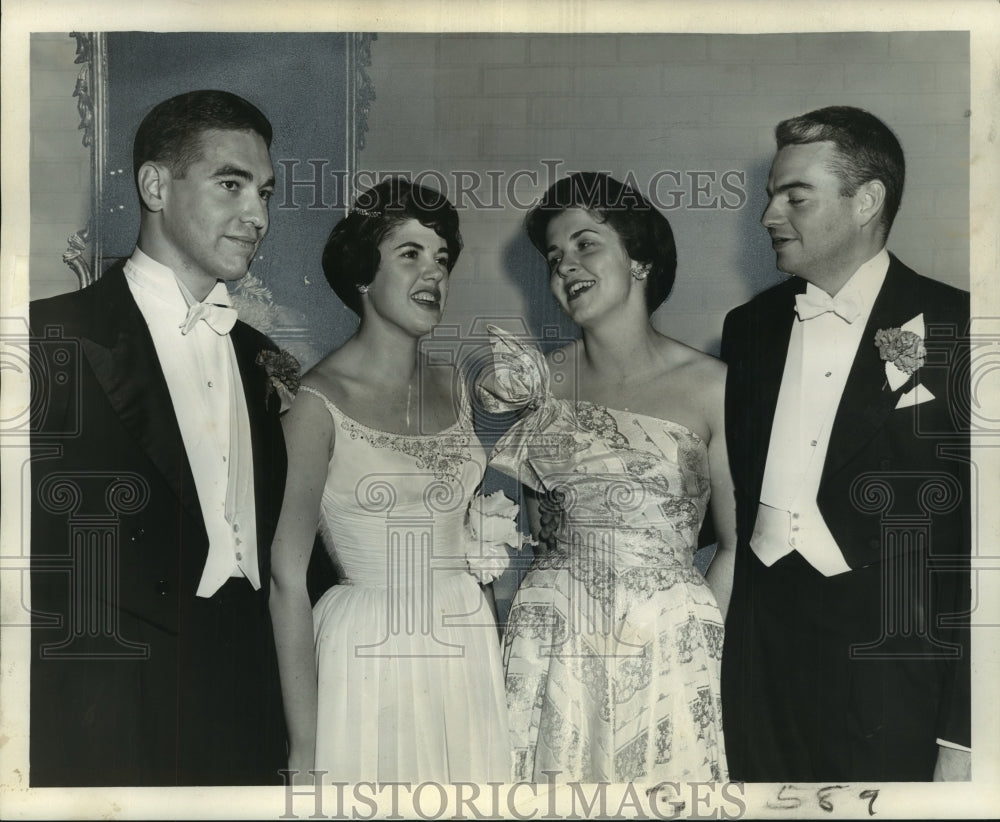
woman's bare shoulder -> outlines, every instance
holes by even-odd
[[[302,384],[329,397],[332,401],[337,401],[339,397],[350,390],[350,386],[354,379],[350,365],[339,349],[332,352],[319,361],[302,376]]]
[[[683,343],[673,341],[680,347],[676,352],[676,365],[668,375],[669,382],[677,392],[688,397],[690,406],[707,424],[712,433],[722,427],[727,365],[718,358]]]
[[[687,376],[708,383],[724,383],[727,369],[723,361],[714,356],[673,338],[664,337],[665,342],[664,347],[670,370],[677,372],[675,376]]]
[[[688,366],[695,374],[705,382],[722,386],[725,382],[727,371],[727,366],[722,360],[714,356],[695,349],[690,349],[694,352],[690,359]]]

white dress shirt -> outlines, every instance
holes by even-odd
[[[847,305],[845,312],[854,319],[850,322],[831,310],[805,320],[798,316],[793,323],[786,360],[773,423],[758,512],[750,546],[767,567],[792,551],[798,551],[812,566],[827,577],[851,571],[818,508],[817,497],[835,416],[873,304],[885,279],[890,260],[884,247],[875,257],[863,264],[837,294],[834,302]],[[828,300],[826,293],[810,283],[807,288],[807,299]]]
[[[256,590],[260,588],[257,547],[251,440],[246,401],[234,349],[228,333],[218,333],[204,321],[196,322],[187,333],[181,332],[190,307],[197,302],[169,267],[163,266],[136,248],[124,269],[128,285],[150,331],[171,398],[172,404],[193,475],[209,542],[209,552],[196,595],[209,598],[231,577],[245,576]],[[225,283],[219,280],[203,302],[218,305],[231,305]]]

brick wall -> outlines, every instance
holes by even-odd
[[[370,72],[377,94],[361,164],[365,170],[438,171],[461,208],[466,248],[455,272],[446,319],[467,328],[482,314],[524,316],[531,328],[561,321],[547,294],[542,262],[526,243],[520,224],[525,212],[511,201],[528,204],[554,179],[573,170],[607,170],[620,178],[631,173],[644,189],[652,180],[677,236],[680,263],[674,293],[653,319],[660,329],[706,350],[716,350],[725,311],[779,279],[765,230],[757,223],[765,203],[763,188],[773,151],[773,127],[780,119],[828,104],[849,104],[866,108],[885,120],[899,135],[908,159],[908,187],[888,246],[919,272],[968,288],[969,37],[961,32],[890,33],[738,35],[462,35],[378,34]],[[440,176],[426,175],[427,184],[441,188]]]

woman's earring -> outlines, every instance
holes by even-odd
[[[356,286],[359,293],[363,295],[369,293],[369,285],[365,284],[360,284]]]
[[[650,264],[637,265],[632,266],[630,274],[638,281],[644,280],[648,276],[650,269]]]

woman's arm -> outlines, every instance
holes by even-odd
[[[736,536],[736,510],[734,489],[730,470],[725,433],[725,419],[724,404],[726,367],[719,362],[714,378],[706,386],[707,400],[706,413],[711,429],[711,439],[709,445],[709,464],[711,479],[711,500],[710,507],[717,537],[717,549],[706,575],[724,620],[727,612],[732,589]]]
[[[289,737],[289,768],[304,773],[314,766],[317,701],[317,677],[314,650],[312,610],[306,586],[306,576],[317,528],[322,493],[334,442],[334,430],[329,412],[318,397],[302,392],[282,420],[288,456],[288,472],[284,498],[272,549],[270,608],[275,638],[284,707]]]

